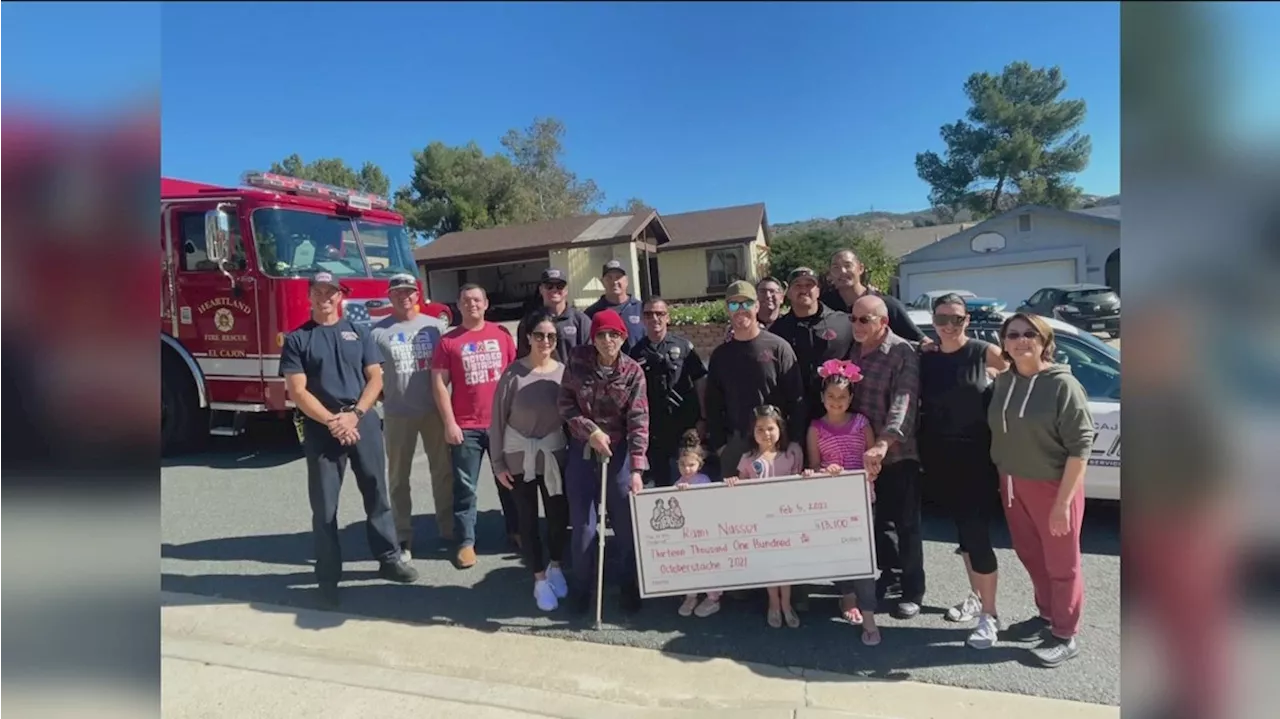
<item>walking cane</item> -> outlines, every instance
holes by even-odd
[[[605,550],[605,538],[607,503],[608,458],[601,457],[597,452],[597,459],[600,463],[600,497],[598,517],[597,537],[598,541],[596,597],[595,629],[598,631],[602,629],[602,609]]]

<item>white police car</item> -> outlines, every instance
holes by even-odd
[[[1120,351],[1089,333],[1059,320],[1044,317],[1055,333],[1057,361],[1067,365],[1086,391],[1097,434],[1085,479],[1085,494],[1088,499],[1120,500]],[[1013,313],[1005,312],[972,314],[967,335],[1000,346],[998,335],[1002,323]],[[912,309],[908,311],[910,318],[928,336],[937,342],[938,336],[932,325],[932,312]]]

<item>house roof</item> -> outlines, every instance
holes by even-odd
[[[755,241],[763,224],[767,243],[771,236],[764,202],[744,205],[666,215],[662,219],[671,236],[671,241],[663,246],[663,250],[698,247],[730,242]]]
[[[1117,221],[1121,219],[1121,205],[1115,204],[1116,205],[1099,206],[1087,209],[1075,210],[1072,212],[1093,216],[1113,219]]]
[[[969,227],[942,240],[946,242],[968,241],[968,238],[978,235],[1002,220],[1028,213],[1058,217],[1074,221],[1083,221],[1097,223],[1118,228],[1120,224],[1119,213],[1119,205],[1114,205],[1092,209],[1114,211],[1114,217],[1089,211],[1075,210],[1063,210],[1046,206],[1026,205],[1011,210]],[[914,261],[926,261],[932,249],[941,243],[937,242],[922,246],[900,257],[899,262],[904,263]]]
[[[522,253],[543,252],[564,247],[608,244],[638,240],[647,232],[656,239],[656,245],[664,245],[672,239],[662,219],[652,209],[635,214],[614,214],[599,216],[578,216],[518,225],[449,233],[414,251],[416,262],[437,263],[462,259],[475,259],[486,256],[508,256],[516,252]]]
[[[886,252],[892,257],[899,258],[922,247],[929,245],[974,226],[977,223],[955,223],[926,227],[898,229],[885,232],[882,238],[882,243]]]

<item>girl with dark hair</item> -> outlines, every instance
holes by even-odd
[[[724,482],[732,487],[741,479],[749,480],[803,474],[808,474],[804,461],[804,454],[799,444],[789,441],[786,429],[786,423],[780,410],[772,405],[766,405],[755,408],[753,430],[750,441],[750,449],[741,459],[737,468],[737,475],[726,477]],[[769,604],[767,616],[768,624],[774,628],[781,628],[784,618],[788,627],[799,628],[799,619],[791,604],[791,586],[767,587]]]
[[[702,470],[707,455],[702,447],[700,437],[696,429],[685,431],[681,439],[681,447],[677,456],[677,467],[680,475],[674,486],[680,489],[686,489],[692,486],[710,484],[711,480]],[[708,617],[719,611],[722,591],[709,591],[702,603],[698,604],[698,594],[694,592],[686,595],[678,611],[679,615],[686,617],[695,614],[699,617]]]

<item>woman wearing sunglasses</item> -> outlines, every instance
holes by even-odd
[[[997,562],[989,531],[989,510],[997,491],[997,473],[990,456],[991,437],[985,413],[992,393],[988,370],[1004,371],[1009,366],[998,346],[966,336],[970,319],[964,298],[948,293],[933,301],[933,323],[939,338],[937,351],[920,353],[920,421],[917,438],[925,477],[954,521],[971,591],[964,601],[946,611],[946,619],[953,622],[978,623],[966,641],[971,648],[987,649],[996,643],[999,621],[996,606]]]
[[[1054,362],[1054,332],[1042,317],[1018,312],[1005,321],[1000,334],[1005,358],[1013,363],[1012,369],[997,378],[987,417],[992,436],[991,457],[998,469],[1002,502],[1015,552],[1031,577],[1038,615],[1009,629],[1013,638],[1041,641],[1031,652],[1038,664],[1054,668],[1079,655],[1076,637],[1080,625],[1083,601],[1080,538],[1084,501],[1083,480],[1095,432],[1086,394],[1067,366]]]
[[[568,506],[564,491],[563,470],[565,465],[567,440],[557,404],[564,368],[555,355],[558,338],[554,315],[545,308],[534,311],[520,326],[527,329],[528,354],[508,365],[499,380],[493,402],[490,436],[502,449],[491,453],[493,470],[501,485],[511,491],[516,505],[521,549],[526,566],[534,575],[534,598],[539,609],[551,612],[568,593],[567,581],[560,567],[563,551],[568,542]],[[545,508],[548,528],[548,543],[544,547],[539,526],[539,496]]]

